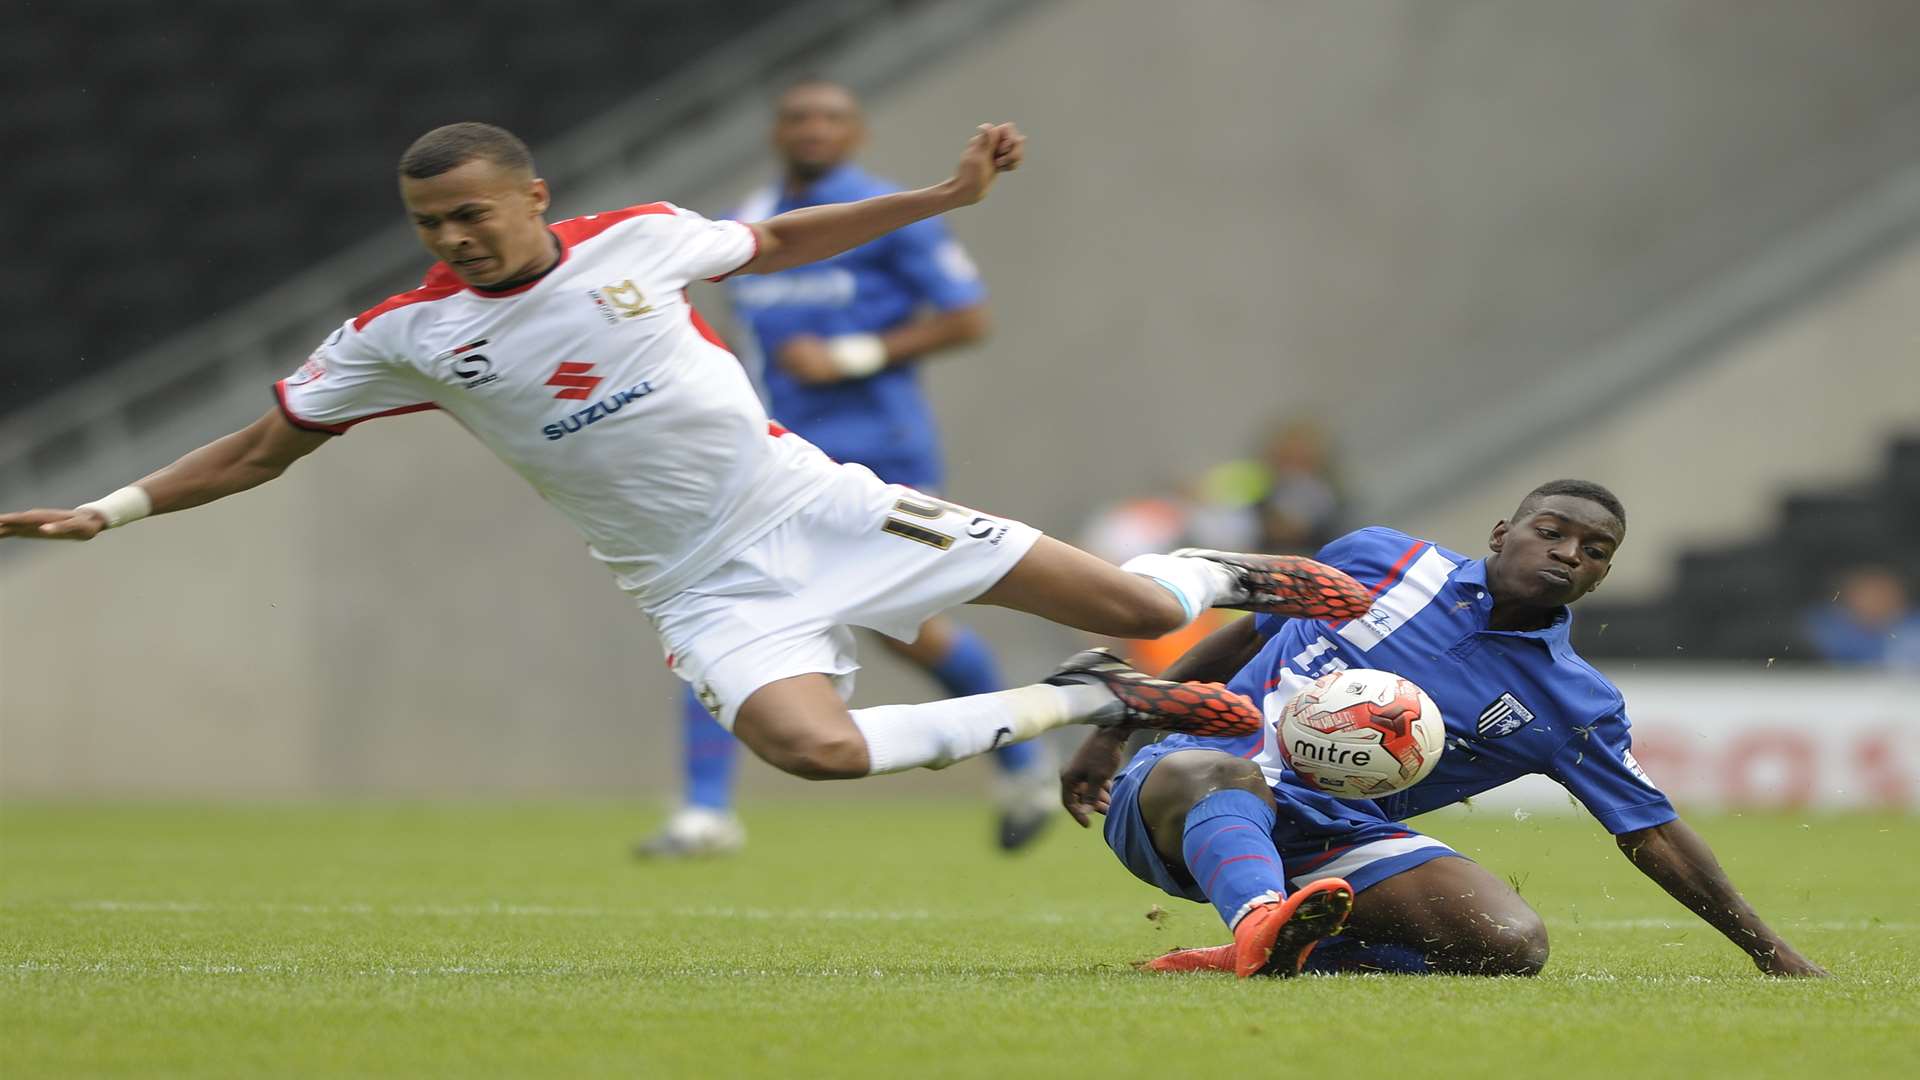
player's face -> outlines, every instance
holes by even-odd
[[[864,137],[864,124],[857,102],[845,88],[826,84],[810,84],[794,88],[780,100],[772,140],[790,173],[802,178],[817,177],[848,159],[858,148]]]
[[[1496,556],[1489,564],[1489,583],[1498,601],[1544,607],[1570,604],[1593,590],[1606,577],[1624,529],[1608,510],[1592,501],[1574,496],[1548,496],[1524,519],[1496,524],[1489,542]]]
[[[466,283],[483,287],[513,281],[536,273],[554,258],[554,245],[543,218],[550,201],[546,183],[523,170],[506,168],[486,159],[474,159],[434,177],[419,179],[401,177],[402,199],[423,246]]]

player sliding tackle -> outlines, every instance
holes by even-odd
[[[1748,954],[1763,972],[1791,977],[1826,974],[1765,924],[1733,886],[1704,841],[1689,828],[1633,759],[1621,692],[1572,651],[1570,605],[1600,585],[1625,534],[1625,509],[1605,487],[1581,481],[1554,481],[1536,488],[1490,533],[1491,556],[1477,561],[1386,528],[1366,528],[1327,545],[1320,557],[1375,587],[1379,599],[1366,618],[1349,622],[1270,618],[1239,620],[1209,637],[1169,669],[1177,677],[1231,679],[1229,686],[1262,701],[1275,718],[1293,695],[1326,673],[1366,667],[1398,673],[1427,691],[1444,716],[1448,748],[1425,779],[1379,800],[1336,799],[1288,770],[1270,732],[1231,740],[1173,737],[1143,749],[1120,771],[1126,735],[1118,729],[1095,732],[1063,773],[1063,802],[1080,824],[1102,812],[1107,842],[1130,872],[1176,896],[1213,903],[1234,933],[1231,945],[1172,952],[1145,965],[1161,971],[1228,970],[1245,975],[1351,970],[1532,975],[1547,961],[1546,931],[1541,919],[1505,881],[1401,821],[1535,772],[1562,783],[1611,834],[1635,866]]]
[[[758,223],[716,222],[663,202],[546,224],[549,194],[522,142],[503,129],[467,122],[427,132],[400,159],[400,194],[421,242],[438,260],[421,286],[351,318],[275,389],[279,405],[255,422],[102,499],[74,509],[0,514],[0,537],[83,540],[149,515],[189,509],[263,484],[358,421],[435,407],[451,414],[569,518],[658,630],[672,668],[749,748],[779,769],[811,779],[839,779],[949,764],[1069,723],[1122,724],[1221,736],[1255,730],[1259,711],[1216,684],[1183,685],[1146,678],[1101,654],[1082,654],[1044,684],[915,706],[846,709],[855,662],[851,625],[909,640],[931,616],[966,601],[1005,606],[1104,636],[1150,638],[1182,626],[1210,605],[1331,618],[1364,612],[1367,596],[1351,578],[1307,560],[1256,556],[1146,556],[1119,569],[1030,528],[881,483],[866,467],[835,464],[801,438],[772,428],[740,367],[689,306],[683,291],[695,279],[775,272],[833,256],[917,221],[981,201],[997,175],[1020,165],[1025,139],[1011,124],[980,125],[950,179],[928,188],[788,212]]]

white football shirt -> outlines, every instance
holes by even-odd
[[[683,291],[693,279],[722,277],[747,263],[757,250],[752,230],[738,222],[715,222],[664,202],[561,221],[551,228],[563,248],[558,264],[537,280],[506,291],[474,290],[438,264],[418,288],[390,298],[335,330],[296,373],[274,385],[284,414],[299,427],[337,434],[366,419],[434,408],[446,410],[570,519],[625,590],[646,606],[682,590],[783,521],[820,489],[836,466],[803,440],[772,427],[742,368],[688,302]]]

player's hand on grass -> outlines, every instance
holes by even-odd
[[[1105,815],[1109,808],[1112,781],[1124,761],[1127,742],[1132,732],[1118,729],[1101,729],[1092,734],[1081,746],[1061,772],[1061,804],[1079,825],[1089,827],[1093,814]]]
[[[998,173],[1010,171],[1018,167],[1023,159],[1025,138],[1012,123],[981,124],[967,146],[951,180],[947,182],[959,205],[970,205],[983,199]]]
[[[815,385],[841,381],[844,377],[832,357],[824,338],[808,334],[800,334],[786,340],[779,349],[776,362],[781,369],[802,384]]]
[[[1815,978],[1828,977],[1830,973],[1820,965],[1805,957],[1790,945],[1782,940],[1763,950],[1755,951],[1752,955],[1756,966],[1764,973],[1772,976],[1790,978]]]
[[[0,515],[0,538],[49,539],[85,541],[108,528],[106,518],[94,510],[35,509],[26,511]]]

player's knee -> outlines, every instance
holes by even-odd
[[[1251,761],[1232,754],[1209,750],[1188,750],[1170,754],[1153,767],[1141,789],[1141,810],[1148,821],[1182,822],[1193,806],[1212,793],[1224,790],[1245,790],[1271,801],[1272,795],[1261,769]]]
[[[1508,974],[1527,976],[1538,975],[1545,968],[1549,955],[1549,946],[1547,930],[1544,921],[1530,908],[1525,908],[1525,916],[1516,927],[1515,948],[1510,952]]]
[[[1529,907],[1522,905],[1518,909],[1501,915],[1498,936],[1490,942],[1480,967],[1482,974],[1531,977],[1542,973],[1549,956],[1548,933],[1543,919]]]
[[[808,780],[844,780],[866,776],[869,771],[869,753],[864,740],[856,731],[841,735],[821,736],[770,747],[757,747],[756,751],[770,764],[784,772]]]

